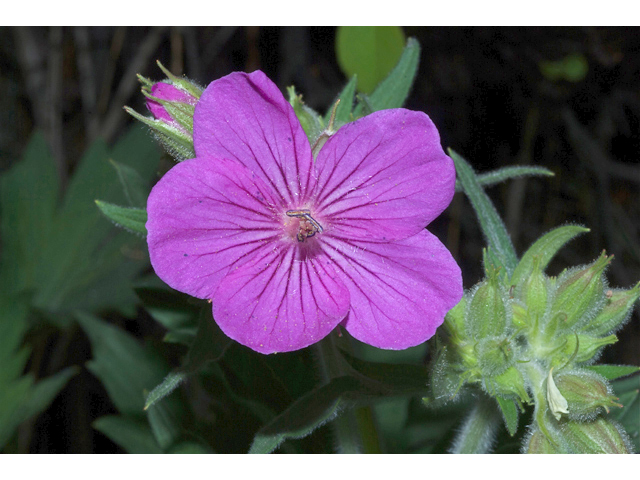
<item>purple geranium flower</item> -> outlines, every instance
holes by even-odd
[[[154,187],[148,201],[148,240],[151,262],[156,272],[170,287],[212,302],[214,319],[228,336],[261,353],[294,351],[319,341],[340,323],[357,339],[380,348],[402,349],[420,344],[432,336],[446,314],[462,297],[461,271],[447,249],[425,227],[449,205],[454,192],[455,171],[451,160],[443,153],[436,128],[425,114],[402,109],[380,111],[344,126],[326,142],[314,161],[307,138],[292,108],[277,88],[261,71],[250,74],[233,73],[210,84],[197,103],[193,123],[196,158],[175,165]]]

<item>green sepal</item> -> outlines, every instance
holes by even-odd
[[[598,354],[603,347],[617,343],[618,338],[613,334],[603,338],[582,334],[571,334],[566,335],[566,343],[562,351],[564,357],[558,355],[555,365],[559,366],[570,358],[572,363],[581,363],[588,362]]]
[[[294,86],[291,86],[286,89],[289,95],[289,102],[293,108],[296,115],[306,134],[310,144],[313,145],[324,129],[323,121],[319,114],[302,102],[302,95],[297,94]]]
[[[163,121],[144,116],[138,113],[129,107],[124,106],[125,111],[150,128],[152,133],[161,144],[166,151],[178,161],[181,161],[186,159],[195,158],[195,154],[192,135],[173,126]]]
[[[146,237],[147,231],[145,226],[147,219],[147,214],[146,209],[125,207],[114,205],[104,201],[96,200],[95,203],[103,214],[117,225],[133,233],[136,233]]]
[[[498,395],[495,397],[497,401],[508,431],[512,438],[517,432],[519,415],[519,411],[515,400]]]
[[[192,81],[186,78],[182,77],[178,77],[173,74],[160,63],[158,60],[156,63],[163,73],[164,73],[174,86],[180,88],[190,94],[197,99],[199,99],[203,91],[202,87],[201,87]]]
[[[617,289],[607,290],[605,293],[605,304],[601,312],[584,327],[583,332],[593,335],[605,335],[613,332],[619,329],[630,317],[634,306],[640,296],[640,282],[632,288],[627,290]]]
[[[537,259],[541,271],[544,271],[547,265],[560,249],[569,241],[577,236],[590,230],[581,226],[571,225],[559,227],[547,233],[537,240],[523,255],[511,277],[511,284],[517,286],[527,277],[532,273],[534,266],[534,261]]]
[[[502,335],[511,324],[512,311],[509,302],[507,302],[507,293],[501,283],[499,277],[499,271],[490,267],[487,272],[487,276],[472,293],[472,295],[468,303],[465,319],[465,324],[467,335],[472,338],[479,340]]]
[[[357,76],[353,75],[352,77],[340,93],[332,103],[331,107],[328,109],[323,118],[324,125],[328,125],[333,111],[333,105],[339,100],[334,119],[334,127],[336,131],[343,125],[355,119],[352,112],[357,82]]]

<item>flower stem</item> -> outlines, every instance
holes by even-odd
[[[465,454],[473,454],[488,453],[491,451],[493,442],[501,422],[501,417],[496,402],[491,398],[483,394],[479,399],[475,407],[464,423],[461,430],[454,441],[451,453]]]
[[[377,434],[373,420],[373,416],[369,407],[362,407],[354,409],[347,409],[337,416],[331,423],[334,435],[336,453],[380,453]],[[316,345],[316,356],[322,383],[328,383],[332,378],[347,375],[350,367],[339,353],[335,336],[336,331],[332,333]]]

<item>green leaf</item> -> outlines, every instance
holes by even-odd
[[[290,407],[261,429],[256,435],[248,453],[270,453],[274,450],[285,440],[289,438],[301,438],[308,435],[314,430],[334,418],[340,411],[353,406],[351,396],[354,392],[358,392],[362,386],[361,382],[354,378],[345,376],[332,379],[328,384],[313,391],[297,400]]]
[[[581,81],[586,75],[588,71],[588,62],[584,55],[580,53],[572,53],[558,61],[551,61],[543,60],[539,62],[539,66],[540,70],[545,77],[551,81],[564,80],[575,83]]]
[[[1,367],[0,372],[0,448],[1,450],[21,423],[45,410],[72,376],[78,373],[78,367],[70,367],[35,384],[32,375],[21,375],[29,358],[30,348],[21,347],[28,328],[27,316],[28,310],[27,304],[14,297],[0,296],[0,363]]]
[[[591,370],[601,375],[609,380],[614,380],[622,377],[627,376],[640,371],[640,367],[636,366],[620,365],[591,365],[589,366],[585,366],[584,368]]]
[[[347,409],[382,398],[423,393],[427,390],[426,369],[414,365],[376,364],[345,356],[359,374],[358,376],[342,376],[331,379],[327,384],[313,390],[302,396],[257,433],[249,453],[270,453],[288,438],[299,438],[309,435],[314,430]]]
[[[22,159],[1,176],[0,183],[0,231],[2,235],[2,259],[0,271],[0,291],[4,294],[9,295],[22,291],[35,289],[42,281],[39,263],[47,260],[43,256],[43,251],[52,234],[54,214],[59,194],[59,181],[58,172],[43,135],[37,131],[32,136],[24,152]]]
[[[609,417],[619,422],[630,436],[635,448],[636,453],[640,451],[640,375],[634,375],[634,376],[612,382],[614,393],[619,399],[619,403],[623,405],[623,409],[612,409]]]
[[[194,442],[183,442],[170,449],[167,453],[176,454],[209,454],[214,453],[209,446]]]
[[[20,410],[19,417],[21,422],[41,413],[48,408],[51,403],[62,389],[66,386],[70,379],[80,372],[80,368],[75,366],[71,366],[51,376],[41,380],[32,387],[29,397]]]
[[[173,445],[180,436],[181,432],[181,427],[179,419],[175,415],[176,411],[169,402],[156,402],[146,410],[148,421],[155,439],[163,450],[166,450]]]
[[[191,337],[195,336],[198,327],[201,308],[201,302],[195,303],[192,297],[164,286],[159,287],[153,286],[142,286],[135,289],[136,293],[142,302],[145,308],[154,319],[170,331],[191,332]]]
[[[388,76],[380,83],[372,94],[368,97],[368,101],[375,111],[402,107],[408,97],[415,78],[418,71],[420,56],[420,46],[416,39],[409,38],[398,63]]]
[[[147,231],[145,226],[147,219],[147,213],[145,209],[137,208],[122,207],[98,200],[96,200],[95,203],[103,214],[117,225],[133,233],[141,234],[146,237]]]
[[[158,454],[163,453],[154,436],[150,428],[146,423],[126,417],[113,415],[114,416],[103,416],[93,422],[93,427],[105,435],[129,453],[134,454]]]
[[[134,207],[143,208],[145,207],[149,191],[148,190],[148,184],[134,168],[117,162],[113,160],[109,160],[115,169],[126,199],[129,206]]]
[[[201,309],[197,334],[189,351],[183,368],[188,372],[192,373],[197,371],[209,363],[220,360],[225,353],[227,349],[233,342],[230,338],[225,335],[215,322],[212,316],[212,311],[209,305],[207,305]]]
[[[339,26],[336,33],[336,51],[338,63],[348,78],[358,74],[360,91],[370,93],[388,74],[400,59],[405,41],[404,33],[400,27],[386,26]]]
[[[569,241],[581,233],[589,232],[589,229],[583,227],[572,225],[559,227],[547,233],[540,238],[525,252],[513,273],[511,280],[511,285],[517,285],[530,275],[533,270],[534,260],[539,259],[540,270],[544,270],[556,253],[561,248]]]
[[[122,330],[92,315],[79,312],[75,315],[83,329],[89,338],[92,348],[93,360],[87,363],[87,368],[101,380],[113,402],[121,413],[136,416],[143,416],[145,393],[161,382],[168,372],[168,367],[160,356],[151,350],[145,349],[131,336]]]
[[[511,399],[504,398],[500,396],[495,396],[496,399],[500,408],[505,424],[510,435],[513,436],[516,434],[518,426],[518,409],[515,401]]]
[[[496,267],[504,267],[510,277],[518,262],[514,248],[506,228],[491,201],[478,182],[477,176],[469,164],[459,155],[451,149],[448,149],[448,153],[455,163],[456,171],[462,187],[477,215],[481,228],[490,248],[490,253],[495,256]]]
[[[116,309],[125,315],[134,316],[137,299],[131,289],[130,280],[148,266],[146,247],[140,239],[133,238],[124,232],[116,232],[93,204],[95,197],[116,205],[129,203],[118,176],[119,170],[123,178],[134,167],[143,182],[150,183],[159,162],[159,151],[142,128],[131,129],[110,151],[102,141],[97,141],[86,151],[77,167],[64,197],[60,203],[57,169],[40,134],[35,134],[23,157],[0,181],[0,200],[3,255],[0,271],[0,290],[10,295],[28,291],[33,297],[32,304],[60,326],[67,325],[71,317],[69,313],[76,310],[97,311],[105,308]],[[118,171],[109,162],[110,157],[120,166]],[[129,199],[134,196],[130,188]]]
[[[357,82],[357,77],[355,74],[346,85],[335,100],[334,100],[324,116],[324,125],[328,126],[335,102],[339,100],[340,102],[336,110],[336,114],[334,120],[334,129],[337,129],[341,126],[353,120],[352,117],[352,112],[355,93]]]
[[[423,366],[406,364],[389,364],[364,361],[350,355],[342,351],[342,356],[353,369],[371,381],[375,381],[382,392],[384,389],[389,395],[398,394],[425,394],[428,390],[427,386],[430,380],[429,370]]]
[[[18,414],[24,403],[29,397],[30,391],[33,384],[33,378],[30,376],[24,376],[14,381],[0,389],[0,450],[4,447],[22,421]]]
[[[484,188],[494,185],[509,179],[531,176],[554,176],[553,172],[543,167],[533,166],[513,166],[511,167],[506,167],[482,174],[477,175],[478,183]],[[455,188],[456,192],[462,192],[463,190],[459,180],[457,180]]]
[[[209,363],[219,360],[232,342],[233,341],[221,331],[213,319],[210,307],[207,305],[201,309],[199,327],[184,364],[178,371],[171,372],[163,381],[150,392],[145,402],[145,410],[169,394],[178,387],[186,379],[188,375],[196,372]]]

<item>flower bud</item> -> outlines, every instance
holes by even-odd
[[[192,134],[193,132],[193,115],[198,98],[193,96],[170,83],[165,82],[154,83],[149,92],[143,88],[143,92],[147,98],[147,107],[155,118],[164,122],[176,128],[182,129]]]
[[[552,442],[539,428],[535,428],[525,441],[523,451],[523,453],[532,454],[555,454],[568,453],[568,452]]]
[[[571,452],[587,454],[603,453],[616,454],[633,453],[633,448],[627,435],[622,428],[615,423],[602,416],[593,421],[584,423],[572,421],[566,423],[562,430],[563,435]]]
[[[196,105],[202,92],[202,88],[185,78],[180,78],[173,75],[158,62],[159,66],[168,78],[161,82],[153,82],[139,75],[139,79],[142,84],[142,92],[147,98],[147,106],[154,118],[142,116],[127,106],[125,110],[135,118],[150,127],[152,132],[160,142],[168,153],[178,160],[195,157],[193,145],[193,117]]]
[[[605,305],[601,312],[592,320],[588,324],[583,331],[596,336],[612,333],[622,326],[630,317],[634,305],[640,296],[640,282],[632,288],[627,290],[618,289],[605,291]]]
[[[547,307],[548,293],[549,287],[547,278],[543,273],[540,267],[540,257],[535,257],[533,266],[533,270],[530,276],[524,280],[518,291],[518,298],[524,302],[529,316],[534,324],[538,324],[539,320],[543,318]]]
[[[515,355],[513,342],[509,338],[493,337],[485,338],[478,341],[475,347],[475,352],[478,359],[478,364],[484,376],[495,376],[503,373],[515,362]]]
[[[564,272],[557,281],[557,291],[551,309],[550,318],[555,319],[562,318],[561,330],[571,330],[575,327],[586,323],[600,310],[604,297],[604,289],[605,281],[603,277],[603,273],[613,257],[608,257],[603,253],[594,263],[585,267],[580,267]]]
[[[618,399],[612,395],[611,388],[605,378],[589,370],[577,370],[556,375],[555,382],[557,389],[566,400],[568,407],[568,417],[573,420],[583,421],[593,418],[604,408],[608,413],[611,406],[623,407],[614,401]]]
[[[558,364],[566,359],[572,359],[571,361],[575,363],[582,363],[587,362],[595,357],[604,346],[616,343],[618,339],[614,334],[607,337],[601,338],[594,337],[590,335],[580,334],[568,334],[566,337],[566,344],[562,351],[563,357],[558,357]]]
[[[501,336],[511,324],[512,310],[510,304],[506,302],[507,294],[499,279],[498,270],[490,268],[487,272],[487,277],[472,294],[472,297],[469,303],[465,322],[466,330],[471,337],[475,339],[481,339],[496,336]]]
[[[464,324],[464,316],[466,308],[467,297],[466,295],[445,315],[445,320],[443,325],[453,344],[457,344],[466,339]]]

